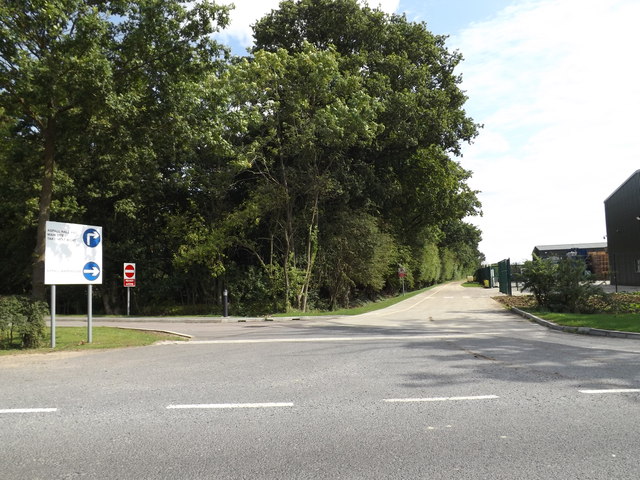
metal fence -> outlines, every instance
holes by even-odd
[[[512,295],[512,284],[511,286],[512,279],[511,266],[510,259],[506,259],[498,262],[498,273],[499,291],[507,295]]]

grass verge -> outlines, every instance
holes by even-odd
[[[56,349],[50,349],[50,328],[47,328],[46,338],[47,346],[35,349],[23,349],[17,348],[5,350],[0,350],[0,355],[4,355],[20,353],[46,353],[54,351],[78,351],[98,349],[109,349],[151,345],[156,342],[164,340],[185,340],[181,337],[158,332],[142,331],[109,327],[93,327],[92,332],[92,343],[87,343],[87,327],[56,327]]]
[[[579,327],[585,327],[601,329],[640,333],[640,314],[612,314],[606,313],[584,314],[557,313],[547,312],[531,309],[525,309],[530,313],[544,319],[564,326]]]
[[[614,330],[628,332],[640,333],[640,313],[591,313],[587,314],[561,313],[550,312],[537,307],[532,295],[520,295],[516,296],[506,296],[492,297],[493,299],[502,304],[507,308],[515,307],[532,314],[540,318],[553,322],[559,325],[571,327],[584,327],[608,330]],[[625,305],[620,302],[619,307],[623,308]],[[628,301],[630,300],[620,297],[624,300]],[[635,296],[630,298],[635,299]]]
[[[423,289],[375,302],[370,302],[364,305],[354,308],[331,311],[312,311],[308,312],[292,311],[285,313],[274,314],[273,317],[309,316],[324,316],[347,315],[358,315],[389,307],[433,288],[438,285],[434,285]]]

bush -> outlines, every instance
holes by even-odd
[[[552,310],[574,313],[592,313],[595,311],[591,304],[591,297],[603,296],[603,292],[593,284],[594,276],[587,272],[586,263],[582,260],[568,258],[562,260],[558,263],[555,278],[555,284],[550,299],[550,306]]]
[[[588,302],[588,303],[595,311],[616,314],[636,314],[640,313],[640,292],[634,293],[612,293],[596,297],[591,297]]]
[[[17,345],[22,348],[37,348],[44,342],[45,336],[45,316],[48,312],[48,307],[46,303],[21,296],[7,296],[5,297],[0,297],[0,348],[6,349],[15,347]]]
[[[555,282],[557,270],[557,265],[549,259],[541,259],[535,255],[534,260],[525,262],[521,270],[520,277],[523,283],[522,289],[531,291],[538,305],[545,307],[549,307],[550,298]]]
[[[521,277],[523,281],[523,288],[532,292],[539,306],[554,311],[577,313],[587,313],[595,311],[595,305],[600,303],[599,299],[604,295],[593,283],[593,276],[588,274],[585,262],[579,259],[565,258],[556,263],[548,259],[541,259],[536,257],[531,261],[525,262],[522,268]]]

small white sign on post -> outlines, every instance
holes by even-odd
[[[123,272],[123,287],[136,287],[136,270],[135,263],[124,263]],[[127,288],[127,307],[126,313],[128,317],[130,314],[130,288]]]
[[[123,272],[123,287],[136,287],[136,272],[135,263],[124,263]]]

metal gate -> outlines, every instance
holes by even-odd
[[[510,259],[506,259],[498,262],[498,271],[499,291],[507,295],[512,295],[512,286],[511,284],[512,280]]]

